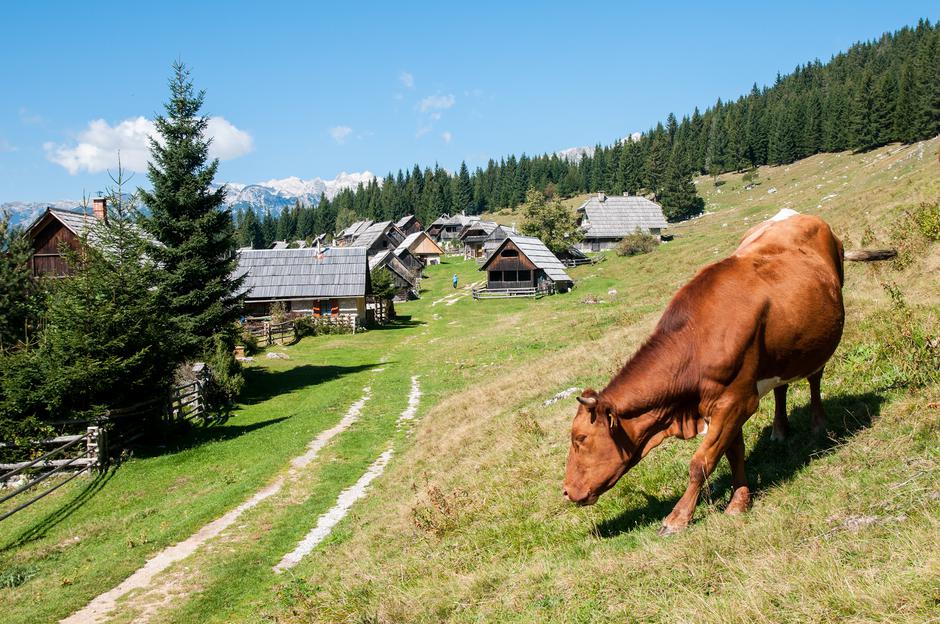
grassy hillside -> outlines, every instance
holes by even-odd
[[[151,555],[234,507],[287,469],[288,462],[371,387],[362,418],[327,447],[309,468],[218,538],[156,579],[162,590],[132,594],[121,602],[114,621],[198,622],[679,621],[926,621],[940,610],[940,387],[903,388],[904,380],[924,363],[909,357],[908,336],[940,322],[940,250],[915,238],[898,215],[940,194],[935,141],[908,147],[891,146],[868,154],[820,155],[785,168],[761,169],[759,186],[745,191],[739,174],[697,180],[709,214],[673,228],[676,238],[645,257],[617,258],[573,270],[575,291],[535,301],[474,301],[448,281],[457,271],[461,286],[482,278],[475,263],[453,260],[429,270],[421,300],[397,306],[404,319],[393,327],[360,335],[310,338],[284,350],[290,361],[259,359],[251,368],[243,403],[229,423],[195,433],[174,447],[140,455],[93,483],[71,485],[0,526],[0,607],[4,622],[51,622],[73,612],[129,575]],[[733,251],[744,230],[783,207],[821,214],[852,247],[898,241],[911,255],[905,266],[848,267],[846,335],[823,381],[830,436],[820,441],[809,436],[806,384],[791,391],[793,436],[786,444],[769,441],[770,399],[747,425],[748,475],[756,494],[753,513],[735,519],[718,513],[728,496],[727,468],[722,464],[689,532],[666,540],[655,535],[660,521],[684,489],[693,442],[669,442],[652,453],[593,508],[575,508],[562,501],[561,488],[573,399],[545,406],[546,399],[569,387],[602,386],[647,335],[670,296],[702,266]],[[397,451],[388,469],[325,542],[283,577],[270,570],[390,443]],[[395,428],[415,374],[423,392],[417,422],[402,431]],[[894,305],[882,282],[896,283],[908,307]]]

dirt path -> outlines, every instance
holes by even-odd
[[[208,541],[216,537],[235,523],[242,514],[280,491],[288,477],[296,477],[300,470],[312,462],[323,448],[335,437],[344,431],[358,419],[362,409],[371,396],[371,388],[365,387],[361,398],[352,405],[342,419],[333,427],[320,433],[308,446],[306,452],[291,461],[287,477],[280,476],[239,506],[206,525],[186,540],[165,548],[150,559],[140,568],[116,587],[98,596],[82,609],[60,621],[60,624],[96,624],[105,621],[117,605],[118,600],[132,591],[143,589],[148,593],[157,592],[167,596],[172,588],[153,584],[154,578],[172,565],[190,556]]]
[[[279,574],[296,565],[331,533],[332,529],[346,516],[354,504],[366,495],[369,484],[383,473],[394,451],[390,445],[368,468],[356,483],[340,493],[334,506],[319,517],[316,525],[298,544],[294,550],[286,554],[278,564],[273,567],[273,571]],[[421,394],[417,376],[412,376],[411,381],[411,390],[406,408],[398,418],[396,424],[399,428],[406,422],[415,418]]]

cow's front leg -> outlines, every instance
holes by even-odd
[[[710,426],[705,438],[693,456],[690,466],[688,487],[672,511],[664,520],[659,535],[670,535],[681,531],[686,528],[691,521],[702,487],[715,468],[719,459],[740,436],[741,470],[739,476],[743,484],[743,439],[741,428],[747,417],[755,411],[759,400],[757,396],[736,396],[730,391],[711,410]]]

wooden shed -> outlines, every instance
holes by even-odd
[[[366,248],[368,256],[372,256],[386,250],[391,251],[395,250],[401,243],[405,237],[404,235],[393,222],[389,221],[373,223],[359,234],[349,246]]]
[[[391,275],[397,290],[394,300],[399,301],[405,301],[419,298],[419,290],[420,274],[408,268],[393,251],[385,250],[369,258],[369,266],[370,272],[382,268],[387,269]]]
[[[107,207],[105,198],[94,198],[92,215],[77,211],[48,208],[27,228],[26,234],[32,246],[32,254],[30,260],[30,269],[33,276],[63,277],[69,274],[70,270],[64,252],[80,250],[83,236],[88,236],[89,242],[94,245],[94,233],[93,226],[99,221],[107,222]]]
[[[281,302],[287,311],[301,312],[321,316],[354,316],[360,325],[366,318],[366,296],[371,294],[371,282],[365,247],[332,247],[319,252],[316,248],[268,250],[239,250],[236,276],[245,276],[243,284],[246,312],[250,315],[268,315],[273,302]]]
[[[538,238],[510,234],[484,263],[480,270],[487,272],[487,286],[485,290],[491,293],[504,293],[508,295],[544,294],[567,291],[573,284],[573,280],[567,275],[561,262]]]
[[[659,237],[663,229],[668,226],[660,205],[644,197],[627,195],[619,196],[608,196],[603,193],[597,193],[578,208],[579,223],[583,231],[583,238],[578,246],[581,251],[600,251],[614,248],[625,237],[638,229]]]
[[[409,235],[402,241],[396,249],[396,255],[400,255],[403,250],[406,250],[423,261],[424,265],[439,264],[441,256],[444,254],[444,250],[425,232],[417,232]]]
[[[413,233],[423,231],[423,227],[420,221],[413,215],[406,215],[397,221],[395,224],[404,235],[407,236]]]

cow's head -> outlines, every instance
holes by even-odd
[[[604,396],[588,388],[577,398],[579,405],[577,413],[572,424],[570,446],[564,483],[564,494],[567,499],[580,505],[590,505],[595,503],[600,495],[614,486],[617,482],[645,453],[637,453],[635,432],[630,431],[632,423],[618,418]]]

